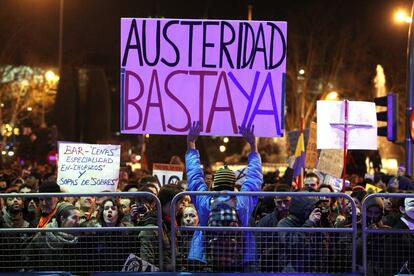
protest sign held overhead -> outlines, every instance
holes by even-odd
[[[63,142],[59,142],[58,149],[58,172],[57,183],[66,190],[73,193],[82,192],[87,192],[91,193],[95,192],[108,191],[115,192],[117,187],[119,178],[120,156],[120,145],[106,145],[90,144]]]
[[[214,20],[156,19],[121,18],[121,133],[137,133],[186,135],[192,121],[200,121],[203,129],[200,135],[215,136],[239,136],[238,125],[248,126],[254,124],[256,137],[283,137],[284,123],[284,98],[287,46],[287,22]]]
[[[166,164],[154,163],[153,166],[153,175],[158,178],[157,179],[160,185],[162,186],[166,184],[177,184],[177,182],[183,179],[183,175],[184,167],[183,165],[171,164]]]
[[[377,150],[377,122],[375,105],[373,102],[353,101],[348,101],[347,135],[347,149],[358,149]],[[317,101],[317,149],[344,149],[345,109],[344,101]]]

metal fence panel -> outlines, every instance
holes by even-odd
[[[127,197],[137,198],[142,197],[154,197],[157,207],[157,225],[153,226],[125,227],[98,227],[46,228],[0,228],[0,272],[26,272],[49,271],[64,271],[79,274],[88,274],[94,272],[118,272],[129,269],[125,266],[128,257],[131,261],[131,254],[136,255],[134,267],[143,270],[151,271],[151,266],[139,258],[142,253],[144,239],[151,251],[145,250],[147,260],[152,259],[154,265],[162,270],[163,262],[161,210],[159,201],[154,194],[143,192],[135,193],[121,193],[71,194],[67,193],[51,194],[17,194],[23,198],[62,197],[91,196]],[[0,198],[8,198],[11,194],[0,194]]]
[[[356,216],[353,215],[351,228],[312,228],[264,227],[209,227],[205,226],[189,227],[177,227],[171,224],[172,243],[177,242],[177,249],[173,248],[172,265],[175,265],[175,271],[206,272],[267,272],[280,273],[299,272],[304,273],[308,272],[315,273],[343,273],[356,271]],[[350,201],[355,215],[355,205],[351,198],[345,194],[326,193],[268,192],[184,192],[177,195],[172,202],[171,217],[175,214],[175,202],[185,195],[197,196],[203,195],[271,196],[325,196],[344,197]],[[191,241],[198,238],[197,232],[202,233],[204,238],[201,243],[202,248],[191,248]],[[204,252],[205,258],[194,260],[189,260],[194,250]]]
[[[365,199],[362,205],[362,251],[364,275],[384,275],[409,274],[414,273],[412,269],[414,266],[414,230],[404,229],[382,228],[370,228],[367,224],[367,202],[375,197],[386,198],[399,198],[414,197],[414,194],[394,193],[380,193],[378,194],[371,194]]]

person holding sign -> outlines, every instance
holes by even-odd
[[[234,209],[230,209],[231,213],[231,217],[236,219],[230,222],[224,220],[222,224],[235,225],[246,227],[252,212],[258,201],[257,197],[239,196],[235,197],[223,196],[213,197],[209,195],[203,195],[197,196],[192,200],[198,212],[201,226],[212,225],[210,222],[214,220],[216,225],[221,224],[211,214],[214,208],[213,203],[219,200],[223,203],[228,202],[234,202]],[[195,143],[202,129],[200,122],[193,122],[187,137],[187,141],[188,149],[185,157],[188,186],[188,191],[208,191],[208,187],[205,182],[203,172],[200,165],[200,157],[198,151],[196,150]],[[238,248],[239,256],[227,256],[225,252],[229,252],[231,250],[212,251],[220,254],[219,259],[232,260],[226,263],[219,262],[217,269],[222,270],[248,270],[255,266],[256,259],[255,250],[255,239],[251,233],[244,233],[240,242],[235,244]],[[239,126],[239,131],[250,145],[250,153],[248,157],[248,166],[246,179],[242,185],[240,191],[244,192],[251,191],[260,191],[263,180],[261,159],[257,149],[256,141],[254,133],[254,126],[249,127]],[[189,260],[199,262],[205,263],[209,262],[215,264],[214,253],[208,260],[206,257],[208,248],[204,248],[204,239],[202,231],[195,231],[189,253]],[[235,176],[233,172],[226,168],[222,168],[216,172],[212,186],[212,190],[217,191],[234,191],[235,185]],[[230,249],[223,246],[230,245],[227,240],[223,241],[224,245],[219,242],[223,239],[213,237],[212,242],[207,244],[214,244],[223,249]],[[238,267],[233,264],[239,264]],[[235,259],[240,256],[239,260]]]

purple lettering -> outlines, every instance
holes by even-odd
[[[234,134],[237,134],[237,126],[234,111],[233,105],[232,101],[226,73],[222,71],[219,76],[214,96],[212,105],[210,111],[207,126],[206,133],[210,133],[214,115],[215,112],[224,112],[228,111],[230,114],[231,121],[233,129]],[[220,90],[220,86],[222,81],[224,82],[226,93],[228,104],[228,106],[222,107],[217,107],[218,94]]]
[[[142,97],[144,89],[144,84],[142,80],[139,76],[139,75],[135,73],[132,71],[126,70],[125,75],[125,92],[124,115],[125,119],[124,124],[124,129],[127,130],[135,129],[139,127],[141,123],[142,119],[142,113],[141,109],[137,103],[138,100]],[[134,99],[129,99],[129,78],[130,76],[134,77],[139,83],[140,87],[140,90],[137,96],[138,97],[132,98]],[[130,105],[134,107],[138,113],[138,121],[135,125],[131,126],[129,126],[128,113],[129,115],[128,109]]]
[[[162,100],[160,88],[158,77],[157,70],[154,69],[152,74],[150,83],[148,96],[146,108],[144,118],[143,130],[145,131],[146,129],[149,111],[150,107],[155,107],[159,108],[161,117],[162,128],[165,133],[166,130],[165,121],[162,103]],[[151,102],[152,98],[152,92],[154,83],[155,81],[156,86],[158,102]]]

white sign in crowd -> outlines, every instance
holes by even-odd
[[[120,157],[120,145],[82,144],[84,143],[59,142],[58,149],[58,175],[57,182],[65,191],[73,193],[89,193],[105,191],[115,192],[117,188],[119,179]]]

